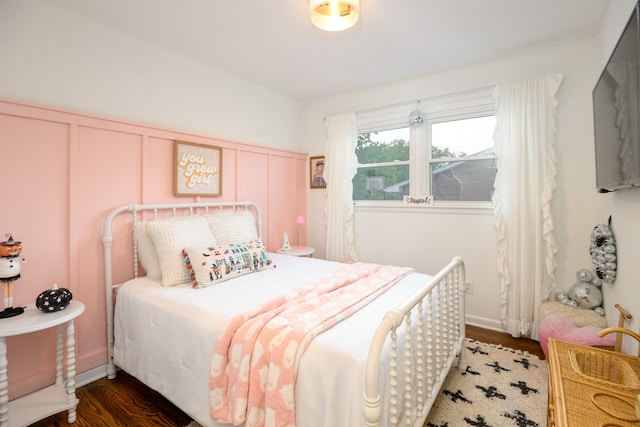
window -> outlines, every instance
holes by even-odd
[[[406,107],[358,115],[359,134],[356,150],[359,166],[353,181],[353,200],[357,202],[378,201],[400,201],[407,195],[419,197],[433,196],[435,206],[477,206],[477,202],[490,202],[493,194],[493,187],[496,174],[496,160],[493,138],[495,121],[492,102],[486,93],[460,102],[460,98],[445,100],[435,100],[420,109],[425,112],[423,123],[417,126],[409,126],[407,118],[410,114]]]
[[[353,200],[402,200],[402,196],[409,194],[409,128],[404,128],[377,132],[359,133],[356,152],[360,166],[353,180]]]
[[[429,166],[430,194],[434,196],[434,200],[461,201],[490,201],[493,194],[493,186],[496,173],[496,159],[493,140],[493,132],[495,125],[495,116],[484,116],[457,120],[439,122],[430,124],[431,146],[431,157],[428,161]]]

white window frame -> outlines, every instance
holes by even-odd
[[[495,114],[495,108],[494,101],[491,95],[494,88],[484,88],[479,90],[422,100],[418,103],[404,104],[357,113],[357,124],[359,133],[364,133],[396,129],[408,127],[408,116],[412,110],[419,109],[424,112],[425,120],[423,124],[419,126],[410,127],[410,157],[409,162],[411,195],[419,196],[428,195],[430,186],[431,142],[431,124],[441,122],[482,117]],[[468,213],[478,213],[487,214],[493,207],[493,203],[489,201],[454,201],[434,200],[433,207],[427,209],[434,212],[463,209]],[[385,209],[390,208],[398,210],[411,209],[425,209],[419,206],[405,205],[402,201],[364,200],[354,200],[354,206],[358,208]],[[473,160],[490,159],[496,156],[468,156]],[[406,164],[406,161],[388,163],[396,165]],[[451,159],[459,161],[460,157]],[[439,162],[447,159],[439,158]],[[380,167],[385,164],[375,164]]]

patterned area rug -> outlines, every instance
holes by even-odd
[[[456,427],[460,426],[493,427],[515,426],[520,427],[546,427],[548,375],[546,362],[531,354],[505,347],[496,346],[476,341],[467,340],[464,356],[459,369],[453,368],[449,374],[424,426],[427,427]]]
[[[424,426],[429,427],[462,427],[466,426],[483,427],[546,427],[547,389],[547,366],[545,361],[532,354],[508,348],[471,340],[465,342],[465,353],[458,370],[454,367],[449,374]],[[185,427],[200,427],[199,423],[193,422]]]

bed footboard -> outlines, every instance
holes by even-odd
[[[463,259],[455,257],[445,268],[432,278],[419,293],[401,307],[387,312],[376,331],[370,347],[367,361],[363,405],[365,426],[380,426],[384,407],[388,407],[388,422],[381,423],[393,427],[400,425],[421,427],[426,419],[430,410],[451,367],[461,356],[465,334],[465,298],[467,286]],[[383,406],[378,375],[384,347],[390,343],[388,401]]]

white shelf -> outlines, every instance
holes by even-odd
[[[21,397],[9,402],[9,427],[25,426],[55,414],[75,407],[78,402],[77,398],[73,404],[68,404],[64,384],[60,385],[53,385]]]
[[[32,304],[26,306],[24,313],[14,317],[0,319],[0,427],[25,426],[62,411],[69,411],[67,420],[71,423],[75,421],[78,401],[75,394],[75,352],[74,319],[84,311],[85,307],[81,302],[72,301],[65,309],[52,313],[44,313],[40,311]],[[8,385],[9,381],[6,338],[38,331],[56,327],[56,377],[55,384],[8,402]],[[63,378],[63,361],[66,355],[67,379]],[[66,341],[62,340],[66,335]]]
[[[49,313],[40,312],[33,303],[26,306],[24,313],[14,317],[0,319],[0,337],[5,337],[25,334],[50,328],[65,323],[70,320],[74,319],[84,311],[85,307],[81,302],[72,300],[66,308],[57,312]]]

